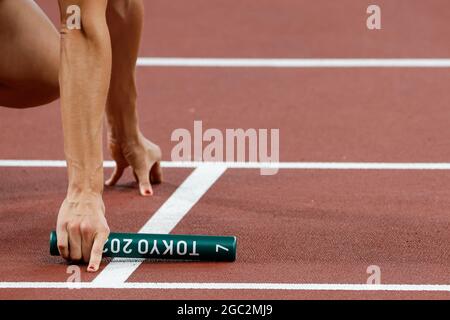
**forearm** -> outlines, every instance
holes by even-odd
[[[111,139],[119,143],[124,142],[121,140],[132,141],[138,139],[139,133],[138,120],[136,106],[137,93],[135,77],[135,71],[140,43],[141,33],[143,22],[143,4],[141,0],[110,0],[107,12],[107,20],[111,36],[112,48],[112,72],[108,100],[106,110],[108,129],[108,133]],[[123,30],[127,30],[127,35],[123,36]]]
[[[110,140],[113,140],[118,143],[122,143],[126,140],[130,141],[138,139],[139,131],[136,97],[135,92],[135,85],[130,83],[122,85],[122,88],[114,90],[114,93],[110,90],[109,98],[106,106],[107,130]]]
[[[74,199],[81,195],[88,194],[99,195],[103,189],[102,125],[110,78],[111,66],[111,50],[108,30],[105,16],[99,15],[83,16],[83,30],[67,30],[63,24],[61,35],[61,56],[60,79],[61,101],[62,120],[64,135],[64,146],[68,169],[69,182],[68,195]]]

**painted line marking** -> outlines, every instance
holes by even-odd
[[[168,199],[148,221],[140,230],[139,233],[163,234],[169,234],[190,210],[227,169],[224,165],[220,165],[202,164],[195,169]],[[139,259],[127,262],[120,260],[113,259],[92,282],[95,285],[107,285],[111,284],[118,285],[125,282],[145,259]]]
[[[0,289],[69,289],[73,288],[86,289],[142,289],[159,290],[163,289],[184,290],[276,290],[299,291],[397,291],[420,292],[450,292],[450,285],[428,284],[382,284],[378,285],[358,284],[333,284],[271,283],[180,283],[160,282],[152,283],[128,282],[124,283],[114,282],[110,283],[88,282],[73,283],[65,282],[0,282]]]
[[[140,57],[137,62],[137,66],[146,67],[231,67],[254,68],[450,68],[450,59],[404,59],[400,58],[388,59],[365,58],[361,59],[354,59],[350,58],[344,59],[312,59],[307,59],[261,58],[194,58],[172,57]]]
[[[257,162],[193,162],[189,161],[183,162],[176,162],[164,161],[160,164],[165,168],[198,168],[205,165],[212,167],[235,169],[272,169],[276,168],[281,169],[319,170],[450,170],[450,163],[399,163],[377,162],[281,162],[277,163]],[[22,167],[29,168],[66,168],[66,162],[61,160],[0,160],[0,167],[7,168],[18,168]],[[113,168],[115,165],[113,161],[104,161],[104,168]]]

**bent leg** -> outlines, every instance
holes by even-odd
[[[59,34],[48,18],[34,2],[29,0],[0,0],[0,57],[0,106],[19,108],[26,108],[45,104],[58,98],[59,94],[58,78],[59,58]]]

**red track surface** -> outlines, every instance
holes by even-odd
[[[450,263],[450,173],[445,171],[317,171],[283,170],[276,176],[262,177],[257,170],[227,170],[172,232],[184,234],[233,234],[239,238],[238,259],[234,264],[186,263],[143,263],[130,278],[128,282],[201,282],[314,283],[364,284],[367,279],[366,269],[370,264],[382,267],[382,284],[449,284]],[[163,147],[165,160],[170,160],[171,132],[178,127],[192,129],[194,120],[202,120],[205,128],[281,128],[281,161],[450,162],[450,123],[448,116],[450,75],[446,69],[293,69],[138,68],[140,124],[146,135]],[[449,1],[377,1],[383,9],[383,31],[372,33],[365,28],[365,10],[370,2],[356,0],[336,1],[248,1],[212,3],[206,0],[178,1],[146,1],[147,17],[141,56],[214,57],[333,57],[340,58],[375,57],[445,57],[450,48],[450,29],[446,27]],[[66,281],[66,263],[48,256],[48,233],[54,226],[57,212],[64,195],[66,179],[65,169],[0,168],[0,282]],[[0,289],[0,298],[135,298],[140,299],[197,298],[450,298],[450,293],[309,291],[124,290],[104,289],[72,290]],[[24,111],[0,109],[0,159],[63,159],[58,102],[46,107]],[[188,176],[192,169],[165,169],[165,183],[156,187],[153,199],[139,197],[129,177],[120,187],[106,190],[105,199],[110,226],[113,231],[137,231]],[[41,0],[40,4],[53,19],[58,16],[55,2]],[[91,281],[94,276],[83,273],[83,281]]]

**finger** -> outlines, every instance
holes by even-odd
[[[87,271],[90,272],[94,272],[98,271],[101,262],[104,246],[106,242],[109,235],[109,232],[101,232],[103,233],[98,233],[95,237],[91,252],[90,257],[89,265]]]
[[[116,165],[112,174],[108,180],[104,183],[108,186],[114,186],[119,180],[123,174],[125,169],[125,167]]]
[[[65,259],[69,259],[69,254],[68,235],[67,231],[65,228],[58,226],[57,229],[57,242],[58,250],[61,256]]]
[[[84,262],[87,263],[89,262],[93,243],[94,235],[94,233],[91,227],[82,225],[80,229],[81,229],[81,234],[82,238],[81,242],[82,256]]]
[[[72,261],[78,261],[82,259],[81,238],[80,230],[79,225],[73,224],[75,225],[69,225],[68,228],[69,250],[69,256]]]
[[[163,180],[163,175],[161,167],[160,162],[156,162],[152,167],[150,171],[150,180],[151,184],[160,184]]]
[[[149,170],[141,170],[135,173],[138,175],[140,194],[143,196],[151,196],[153,195],[153,191],[152,187],[150,183],[150,177]]]

